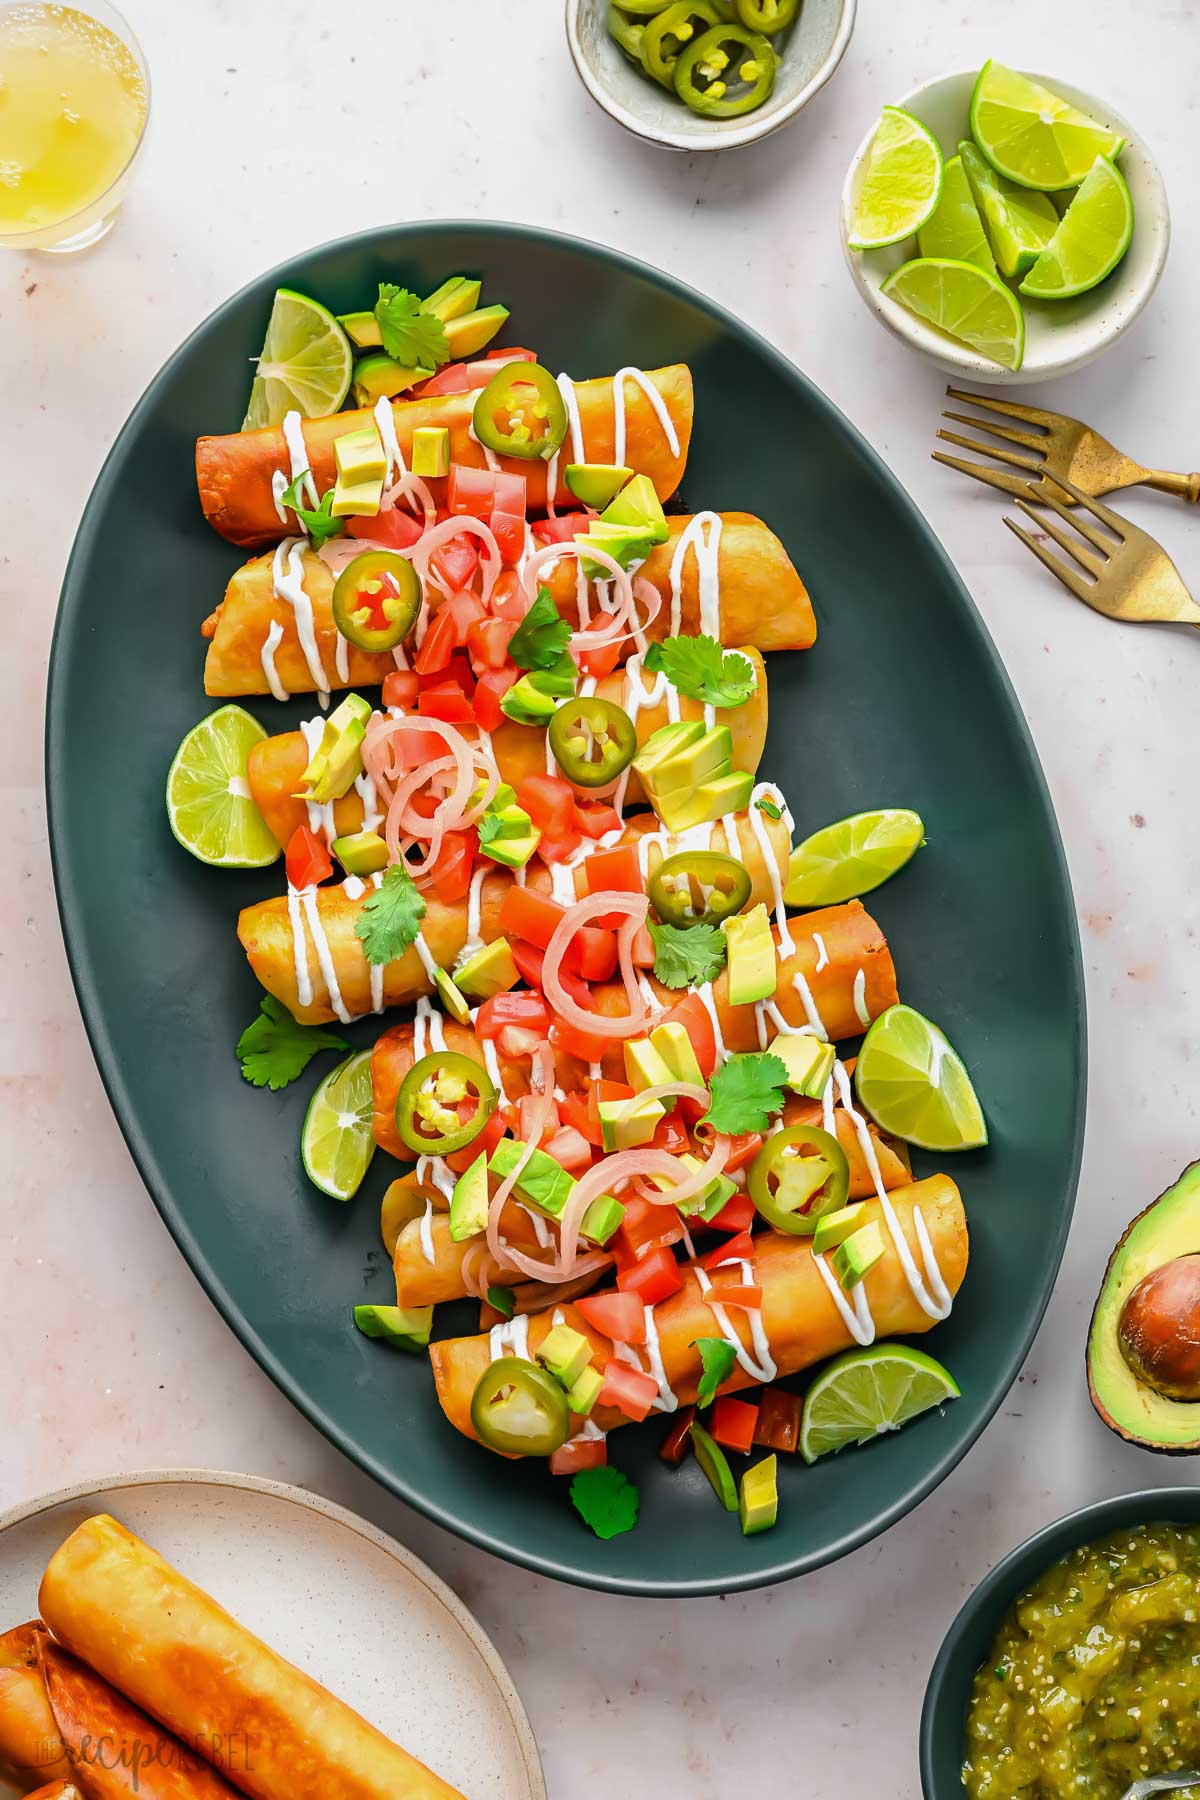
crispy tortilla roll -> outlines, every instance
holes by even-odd
[[[298,731],[264,739],[251,747],[247,764],[247,778],[253,799],[272,833],[284,847],[296,829],[309,821],[301,780],[310,756],[303,733]],[[716,724],[729,726],[732,737],[732,763],[735,768],[756,772],[763,751],[767,725],[767,684],[761,657],[754,649],[745,653],[755,666],[758,686],[742,706],[717,710]],[[544,774],[546,766],[545,736],[542,732],[506,720],[490,737],[501,780],[514,785],[525,777]],[[364,809],[361,794],[356,788],[334,803],[333,816],[337,836],[353,834],[362,828]],[[635,716],[639,745],[669,719],[666,694],[659,703],[644,706]],[[627,706],[627,674],[616,671],[597,682],[597,696]],[[683,720],[703,717],[703,703],[680,695],[678,712]],[[644,798],[639,778],[631,771],[625,794],[627,804],[637,804]],[[634,675],[644,694],[654,691],[656,676]]]
[[[226,540],[255,548],[280,536],[280,521],[272,489],[273,472],[292,466],[282,428],[274,428],[198,439],[196,447],[197,484],[205,518]],[[675,445],[639,382],[627,377],[623,384],[626,432],[622,463],[650,477],[664,502],[677,488],[686,463],[693,421],[693,385],[689,368],[679,364],[646,372],[670,419]],[[483,449],[469,430],[478,392],[393,402],[396,437],[407,463],[411,458],[414,431],[419,427],[448,428],[452,462],[479,468],[488,466]],[[575,386],[583,444],[583,456],[575,457],[570,434],[557,463],[556,499],[572,507],[578,504],[565,485],[565,467],[572,461],[611,463],[615,460],[615,394],[613,377],[579,381]],[[321,495],[335,484],[334,444],[338,436],[374,424],[372,409],[359,409],[301,423],[311,474]],[[528,460],[500,457],[500,468],[526,478],[528,507],[545,510],[548,463],[541,458]],[[439,505],[444,504],[445,480],[428,482]]]
[[[229,1774],[252,1800],[462,1800],[462,1796],[307,1675],[289,1664],[112,1517],[98,1514],[74,1531],[48,1564],[39,1594],[40,1612],[58,1639],[188,1744],[233,1745]]]
[[[324,958],[333,975],[344,1014],[355,1017],[372,1010],[369,967],[354,929],[369,892],[351,899],[341,884],[310,890],[306,899],[278,895],[242,910],[237,932],[257,979],[303,1023],[319,1023],[340,1017],[321,964]],[[430,893],[420,935],[436,965],[451,970],[468,937],[470,907],[466,900],[447,905]],[[415,945],[383,969],[383,1006],[409,1004],[432,991],[432,983]],[[752,900],[771,900],[773,876],[747,814],[737,814],[739,844],[735,853],[752,877]],[[480,887],[478,935],[484,944],[498,937],[500,908],[513,876],[500,868],[486,873]],[[786,872],[790,837],[784,822],[763,818],[764,834],[775,858],[777,878]],[[652,832],[657,821],[651,814],[628,823],[624,840],[631,842]],[[663,856],[673,854],[677,840],[656,838],[647,856],[651,871]],[[531,869],[527,884],[537,891],[550,892],[550,873],[541,865]],[[302,1000],[297,974],[297,945],[312,992]],[[724,827],[717,823],[712,829],[712,848],[725,849]],[[585,892],[583,866],[574,871],[577,893]],[[313,914],[323,941],[320,956],[313,940]]]
[[[745,513],[722,514],[716,566],[720,641],[728,648],[807,649],[816,639],[816,624],[809,596],[782,543],[762,521]],[[292,605],[275,593],[273,553],[254,558],[233,573],[222,600],[200,627],[209,644],[204,677],[206,694],[227,697],[270,693],[262,654],[273,624],[282,632],[274,652],[274,667],[288,694],[316,692],[316,683],[302,647]],[[332,614],[333,570],[324,556],[306,548],[301,553],[302,586],[312,605],[315,642],[329,689],[379,685],[396,664],[390,654],[373,655],[344,644],[338,664],[339,642]],[[679,622],[676,627],[671,571],[680,537],[692,522],[688,514],[669,519],[670,539],[653,549],[637,573],[656,587],[663,603],[645,631],[649,639],[661,639],[675,630],[688,634],[713,629],[713,620],[701,614],[699,565],[693,548],[684,554],[679,574]],[[562,616],[578,629],[580,621],[576,559],[566,556],[547,570],[545,580]],[[633,651],[633,640],[626,640],[623,657]],[[371,543],[362,539],[361,551],[370,551]]]
[[[21,1789],[70,1776],[70,1765],[53,1715],[38,1664],[38,1642],[46,1634],[35,1621],[13,1628],[0,1636],[0,1781],[6,1780]]]
[[[814,1262],[810,1240],[767,1232],[755,1238],[754,1281],[763,1288],[762,1327],[780,1378],[792,1375],[849,1347],[855,1342]],[[938,1175],[892,1192],[890,1199],[918,1271],[924,1264],[913,1220],[914,1209],[919,1207],[942,1277],[952,1296],[959,1291],[969,1260],[967,1226],[957,1186],[948,1176]],[[681,1405],[694,1403],[702,1368],[695,1341],[721,1332],[691,1268],[684,1272],[684,1288],[653,1309],[665,1379]],[[865,1293],[879,1339],[925,1332],[936,1322],[915,1300],[877,1202],[869,1204],[869,1216],[879,1221],[887,1249],[865,1278]],[[450,1422],[467,1437],[474,1437],[469,1410],[476,1383],[492,1358],[488,1335],[439,1341],[429,1346],[439,1401]],[[611,1342],[591,1328],[573,1306],[562,1308],[568,1323],[592,1342],[594,1367],[601,1368],[613,1354]],[[725,1313],[753,1363],[753,1342],[744,1311],[731,1307]],[[552,1312],[531,1316],[528,1340],[532,1354],[553,1326]],[[712,1272],[712,1296],[719,1304],[721,1287],[741,1285],[740,1271],[736,1268]],[[598,1406],[591,1416],[605,1431],[628,1422],[623,1413]],[[738,1364],[722,1392],[758,1385],[759,1379]]]

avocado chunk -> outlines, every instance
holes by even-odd
[[[448,427],[417,427],[413,433],[411,452],[411,469],[414,474],[423,478],[436,478],[448,475],[450,460],[450,441]]]
[[[739,1512],[743,1535],[752,1535],[771,1528],[776,1524],[778,1513],[777,1458],[773,1453],[746,1470],[742,1477],[739,1495]]]
[[[379,322],[374,311],[357,311],[338,316],[338,322],[356,348],[367,349],[382,346],[382,337]]]
[[[736,1511],[738,1507],[737,1486],[725,1454],[715,1440],[698,1421],[693,1420],[689,1428],[693,1449],[696,1459],[725,1510]]]
[[[655,730],[641,747],[632,765],[642,777],[653,775],[659,766],[680,751],[698,743],[706,733],[702,719],[673,722]]]
[[[650,1041],[670,1070],[673,1078],[681,1083],[702,1086],[706,1084],[685,1026],[677,1022],[668,1022],[655,1027],[650,1034]]]
[[[809,1098],[820,1099],[825,1091],[836,1057],[836,1047],[808,1033],[781,1033],[770,1043],[769,1050],[783,1061],[788,1070],[787,1084],[792,1091]]]
[[[537,1358],[566,1390],[570,1390],[590,1364],[591,1346],[587,1337],[564,1323],[552,1327],[536,1353]]]
[[[389,856],[385,840],[373,831],[361,831],[355,834],[334,838],[332,845],[332,853],[350,875],[367,876],[387,867]]]
[[[481,309],[468,311],[457,317],[444,321],[449,351],[452,359],[459,359],[477,354],[495,337],[509,317],[509,309],[497,304]]]
[[[355,363],[353,378],[353,398],[358,406],[373,406],[382,397],[392,398],[433,374],[433,370],[403,364],[381,352],[361,359]]]
[[[640,1147],[650,1141],[666,1114],[665,1108],[657,1100],[647,1103],[635,1098],[599,1102],[598,1106],[603,1148],[607,1151],[623,1150]]]
[[[366,725],[371,715],[371,705],[361,696],[352,693],[346,696],[325,722],[320,743],[305,769],[302,782],[307,791],[302,797],[318,804],[326,804],[345,795],[362,770],[361,747],[364,740]]]
[[[481,848],[484,854],[489,854],[489,846],[499,841],[528,837],[534,830],[529,813],[515,802],[515,798],[512,803],[488,808],[484,817],[489,822],[487,830],[481,834]]]
[[[702,823],[714,822],[728,814],[745,810],[753,790],[754,776],[749,772],[738,771],[726,773],[702,783],[692,792],[675,790],[653,800],[655,809],[667,830],[676,835]]]
[[[515,1190],[519,1198],[551,1218],[559,1219],[576,1185],[574,1178],[555,1159],[535,1146],[515,1185]],[[515,1139],[501,1139],[492,1152],[489,1166],[492,1173],[503,1179],[512,1173],[528,1147]]]
[[[488,1158],[484,1150],[457,1179],[452,1193],[449,1217],[450,1238],[457,1243],[479,1235],[487,1229],[489,1205]]]
[[[520,868],[525,865],[536,850],[541,840],[541,830],[531,829],[526,835],[514,837],[497,837],[481,847],[481,853],[494,861],[511,868]]]
[[[599,1398],[605,1382],[600,1372],[589,1365],[581,1373],[577,1380],[568,1391],[567,1398],[570,1409],[574,1414],[585,1417],[590,1414]]]
[[[420,311],[436,316],[444,323],[457,319],[477,306],[482,284],[480,280],[471,280],[462,276],[452,276],[444,282],[420,304]]]
[[[664,543],[670,534],[662,506],[653,483],[648,475],[641,473],[628,482],[601,513],[601,522],[634,528],[643,535],[648,535],[652,544]]]
[[[471,998],[482,1000],[516,986],[520,975],[507,942],[501,938],[483,947],[467,958],[455,971],[454,980],[459,991]]]
[[[720,1212],[736,1190],[736,1184],[730,1177],[720,1174],[712,1179],[700,1193],[679,1205],[679,1210],[687,1216],[701,1215],[705,1222],[709,1222]],[[678,1156],[679,1162],[691,1173],[697,1173],[702,1166],[698,1158],[688,1152]]]
[[[855,1230],[835,1250],[832,1260],[833,1269],[842,1287],[848,1291],[858,1285],[884,1254],[885,1245],[879,1225],[874,1221]]]
[[[715,726],[705,730],[699,739],[661,760],[652,771],[651,779],[656,794],[672,793],[676,790],[689,790],[728,771],[732,752],[732,734],[729,726]]]
[[[444,1007],[448,1014],[459,1024],[468,1024],[470,1019],[470,1011],[467,1001],[448,972],[438,967],[434,973],[435,986]]]
[[[365,1336],[385,1342],[391,1347],[418,1354],[427,1348],[431,1337],[434,1307],[406,1308],[373,1304],[362,1304],[354,1307],[354,1324]]]
[[[633,474],[633,469],[619,465],[582,463],[567,465],[564,472],[565,483],[571,493],[584,505],[600,510],[609,504]]]
[[[1111,1255],[1092,1318],[1087,1349],[1088,1383],[1093,1406],[1109,1428],[1131,1442],[1168,1455],[1200,1453],[1200,1387],[1195,1331],[1200,1250],[1200,1161],[1189,1164],[1177,1181],[1132,1221]]]
[[[817,1222],[812,1244],[813,1253],[819,1255],[840,1245],[866,1221],[866,1202],[859,1201],[850,1205],[822,1215]]]
[[[732,916],[722,921],[721,928],[727,940],[727,995],[730,1003],[736,1005],[752,1004],[771,997],[775,993],[777,982],[777,950],[765,904],[760,902],[747,913]]]
[[[372,425],[338,435],[333,442],[338,481],[347,485],[382,482],[387,473],[388,461],[378,429]]]
[[[633,563],[643,561],[652,546],[652,540],[646,533],[633,527],[611,524],[601,520],[593,520],[585,533],[575,534],[573,542],[585,552],[593,548],[602,552],[620,564],[622,569],[628,570]],[[607,578],[612,574],[606,566],[585,556],[580,566],[586,579]]]
[[[599,1247],[605,1245],[624,1221],[626,1210],[625,1205],[608,1195],[599,1195],[587,1208],[580,1223],[580,1234]]]
[[[649,1038],[624,1041],[624,1063],[626,1079],[638,1094],[652,1087],[669,1085],[676,1079],[672,1071]],[[667,1111],[673,1110],[676,1103],[674,1096],[665,1096],[661,1101]]]
[[[382,479],[351,484],[339,479],[335,484],[330,511],[334,518],[357,516],[365,517],[378,515],[381,505],[383,484]]]
[[[558,700],[537,684],[528,672],[519,678],[501,698],[500,705],[505,716],[519,724],[543,728],[547,727],[558,708]]]

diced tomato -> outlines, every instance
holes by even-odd
[[[441,546],[432,559],[432,569],[451,590],[460,590],[468,588],[478,567],[480,552],[478,542],[471,534],[464,532],[459,536],[449,539]]]
[[[446,742],[438,732],[430,730],[408,730],[392,737],[389,742],[389,748],[399,768],[410,770],[447,756]]]
[[[753,1285],[745,1285],[714,1290],[721,1305],[734,1307],[747,1311],[756,1311],[761,1309],[763,1301],[763,1290],[761,1286]]]
[[[709,1222],[713,1229],[732,1234],[745,1232],[753,1222],[756,1210],[753,1202],[748,1193],[743,1190],[734,1193],[722,1208]]]
[[[715,1400],[710,1417],[709,1430],[716,1441],[726,1448],[747,1455],[752,1448],[759,1410],[757,1406],[732,1396],[723,1396]]]
[[[590,1064],[600,1062],[612,1043],[611,1039],[589,1032],[573,1023],[556,1018],[550,1028],[550,1042],[556,1050]]]
[[[688,1035],[703,1077],[707,1081],[715,1070],[717,1051],[713,1022],[702,1000],[695,993],[689,993],[668,1011],[661,1023],[681,1023]]]
[[[559,1105],[560,1115],[564,1122],[580,1134],[591,1147],[598,1149],[602,1148],[602,1134],[589,1116],[587,1095],[581,1090],[569,1092]]]
[[[495,496],[494,511],[516,518],[524,522],[527,506],[527,489],[526,476],[498,470],[495,474]]]
[[[525,547],[525,522],[522,517],[504,512],[497,508],[491,513],[490,524],[500,555],[502,566],[514,569],[523,556]]]
[[[472,701],[472,708],[476,722],[485,732],[495,732],[506,719],[500,703],[502,698],[520,677],[520,671],[514,668],[504,669],[489,669],[479,675]]]
[[[647,1305],[656,1305],[681,1289],[684,1283],[675,1257],[671,1248],[661,1246],[649,1250],[632,1268],[621,1270],[617,1277],[617,1286],[621,1291],[634,1293]]]
[[[589,982],[606,981],[613,977],[617,964],[617,940],[614,932],[591,926],[583,926],[576,934],[571,944],[575,954],[575,965],[581,979]]]
[[[640,927],[634,937],[632,948],[632,961],[637,968],[653,969],[655,958],[654,942],[647,927]]]
[[[457,624],[451,611],[440,608],[434,615],[421,645],[414,659],[414,666],[419,676],[445,669],[449,664],[455,649],[459,647]]]
[[[631,1098],[634,1090],[626,1084],[601,1078],[591,1083],[587,1096],[588,1117],[597,1135],[593,1141],[602,1144],[602,1138],[598,1108],[601,1101],[613,1101]],[[637,1201],[640,1206],[646,1202]]]
[[[544,546],[554,542],[570,542],[575,535],[586,532],[591,514],[585,511],[577,511],[535,521],[532,528],[535,536]]]
[[[544,862],[548,865],[569,860],[575,855],[583,841],[579,833],[574,831],[564,834],[551,834],[544,831],[538,846],[538,852]]]
[[[626,1212],[622,1223],[607,1245],[619,1270],[630,1269],[640,1263],[650,1251],[664,1247],[667,1235],[679,1236],[679,1218],[674,1209],[656,1205],[636,1195],[625,1199]]]
[[[582,672],[586,675],[599,679],[611,673],[619,663],[626,643],[619,637],[612,642],[598,644],[596,648],[582,648],[577,655]],[[588,632],[599,633],[612,626],[606,614],[596,614],[584,629]]]
[[[530,987],[540,989],[542,982],[542,968],[544,960],[544,951],[520,940],[510,940],[509,948],[521,976]]]
[[[409,390],[408,398],[431,397],[437,395],[456,394],[471,391],[472,384],[468,371],[468,365],[462,362],[453,362],[445,365],[433,376]]]
[[[585,1295],[575,1302],[576,1307],[586,1322],[596,1330],[614,1341],[638,1345],[646,1343],[645,1309],[636,1295],[630,1293],[610,1292],[597,1295]]]
[[[429,883],[438,900],[447,905],[453,905],[466,898],[473,871],[478,835],[472,830],[446,834],[429,874]]]
[[[558,1128],[557,1110],[554,1106],[538,1131],[536,1118],[543,1110],[544,1101],[541,1095],[529,1094],[522,1097],[517,1103],[517,1109],[519,1122],[517,1135],[523,1143],[535,1142],[539,1147],[546,1147]]]
[[[546,1039],[542,1031],[525,1026],[509,1024],[501,1029],[496,1040],[499,1054],[507,1060],[514,1061],[532,1057]]]
[[[423,534],[424,520],[418,520],[406,511],[393,508],[368,517],[351,517],[346,521],[347,535],[370,544],[401,551],[411,548]]]
[[[325,881],[333,873],[333,863],[325,843],[305,825],[298,827],[290,839],[286,851],[285,863],[288,882],[293,888],[302,889]]]
[[[687,1153],[691,1147],[687,1131],[676,1109],[666,1115],[657,1128],[651,1141],[652,1148],[664,1150],[671,1154]]]
[[[521,622],[529,608],[530,602],[517,576],[512,570],[504,569],[497,577],[491,593],[490,606],[493,615],[508,620],[515,626]]]
[[[497,1112],[490,1117],[480,1133],[467,1146],[446,1156],[445,1160],[452,1171],[458,1174],[465,1172],[483,1151],[490,1154],[504,1136],[507,1128],[502,1116]]]
[[[503,670],[509,667],[508,644],[516,628],[512,622],[488,616],[469,624],[466,637],[466,646],[475,669]],[[518,672],[514,671],[514,680]]]
[[[419,677],[415,671],[398,669],[385,676],[382,686],[382,703],[385,708],[398,708],[408,711],[415,706],[419,689]]]
[[[469,374],[473,376],[478,375],[483,385],[492,378],[497,371],[497,364],[519,361],[532,362],[537,361],[536,353],[530,350],[518,347],[494,348],[486,352],[483,359],[468,362],[466,366]]]
[[[696,1416],[696,1406],[686,1406],[678,1411],[668,1432],[664,1438],[658,1452],[660,1458],[672,1466],[680,1466],[690,1445],[690,1426]]]
[[[605,1437],[570,1439],[550,1456],[549,1467],[551,1475],[571,1476],[582,1471],[607,1465],[607,1442]]]
[[[659,1393],[658,1384],[654,1377],[613,1357],[605,1366],[603,1372],[604,1384],[599,1397],[599,1404],[615,1407],[632,1420],[639,1422],[646,1418]]]
[[[419,695],[418,712],[421,716],[432,718],[451,724],[471,724],[476,722],[471,702],[459,684],[451,679],[426,688]]]
[[[742,1231],[729,1239],[702,1258],[705,1269],[713,1269],[729,1263],[752,1260],[754,1255],[753,1240],[749,1231]]]
[[[725,1174],[732,1174],[746,1167],[754,1161],[762,1147],[763,1140],[760,1134],[752,1132],[735,1135],[731,1140],[731,1149],[724,1168]]]
[[[461,650],[467,647],[470,627],[488,617],[487,609],[480,597],[464,585],[451,593],[438,605],[437,616],[448,614],[454,621],[456,632],[456,647]]]
[[[761,1391],[759,1413],[754,1434],[754,1443],[763,1447],[789,1454],[795,1453],[799,1443],[803,1397],[778,1386],[769,1386]]]
[[[643,893],[645,886],[635,845],[623,845],[591,852],[583,861],[584,878],[589,894],[600,892]],[[606,915],[596,923],[616,928],[623,920],[623,915]]]
[[[573,833],[575,795],[570,783],[558,777],[547,775],[526,776],[516,784],[518,802],[529,815],[534,825],[542,830],[548,839],[564,838]]]
[[[500,936],[507,938],[517,937],[543,950],[548,946],[554,931],[565,916],[565,908],[552,899],[529,888],[521,888],[514,885],[507,890],[498,919]]]
[[[577,800],[575,806],[575,825],[584,836],[596,840],[619,828],[622,822],[620,816],[614,807],[604,802],[581,802]]]
[[[491,471],[453,462],[449,470],[446,494],[446,503],[451,515],[470,516],[485,522],[490,519],[495,499],[495,479]]]
[[[592,1167],[592,1148],[586,1137],[576,1128],[568,1124],[562,1126],[555,1132],[546,1146],[548,1152],[564,1168],[574,1174]]]
[[[544,1037],[549,1028],[551,1012],[539,994],[505,991],[490,997],[480,1004],[475,1021],[475,1031],[478,1038],[496,1038],[506,1025],[515,1025],[538,1031]]]

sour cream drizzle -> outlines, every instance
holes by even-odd
[[[330,1004],[335,1014],[342,1023],[349,1023],[354,1015],[346,1008],[340,990],[334,961],[319,912],[316,887],[308,887],[301,892],[301,904],[317,956],[319,968],[327,990]]]
[[[278,620],[272,619],[261,653],[261,662],[269,689],[275,699],[285,701],[290,697],[277,672],[275,661],[275,653],[284,635],[282,626]]]
[[[334,817],[334,802],[319,803],[307,798],[305,802],[309,829],[315,834],[324,836],[327,845],[332,845],[337,833]],[[324,728],[324,720],[317,718],[300,722],[299,728],[305,739],[309,761],[316,754],[322,739]]]
[[[652,1410],[668,1413],[676,1411],[679,1404],[678,1399],[667,1381],[653,1308],[647,1304],[644,1308],[646,1339],[646,1357],[648,1369],[644,1368],[637,1351],[632,1345],[618,1341],[614,1343],[614,1350],[618,1359],[635,1368],[649,1373],[658,1385],[658,1396],[652,1404]]]
[[[853,1003],[860,1022],[865,1028],[871,1024],[871,1015],[867,1007],[865,995],[866,983],[865,971],[860,967],[856,972],[853,985]]]
[[[517,1314],[510,1320],[502,1320],[489,1331],[489,1350],[491,1362],[507,1356],[529,1359],[528,1335],[529,1325],[529,1315]]]
[[[781,819],[790,837],[794,831],[794,822],[781,792],[770,782],[760,782],[752,789],[748,812],[752,831],[762,854],[769,877],[779,937],[779,956],[789,958],[795,955],[796,947],[789,929],[784,894],[778,863],[767,833],[764,815],[757,804],[761,798],[779,807]]]
[[[737,1362],[753,1381],[768,1383],[774,1380],[778,1371],[770,1350],[760,1310],[752,1309],[745,1314],[751,1335],[753,1355],[746,1350],[730,1321],[725,1307],[718,1301],[709,1297],[713,1290],[713,1285],[706,1271],[697,1264],[694,1270],[701,1292],[724,1338],[734,1351]],[[739,1264],[744,1285],[752,1283],[754,1270],[749,1262]]]
[[[721,616],[720,612],[719,547],[722,528],[722,519],[710,510],[695,514],[677,542],[670,567],[671,602],[670,619],[670,636],[678,635],[681,629],[683,571],[689,549],[694,553],[697,567],[698,631],[720,641]]]
[[[655,386],[641,369],[630,366],[617,370],[612,380],[614,420],[614,442],[613,463],[621,466],[625,460],[627,431],[625,382],[630,379],[638,386],[654,410],[661,426],[672,457],[678,457],[680,450],[679,441],[670,414],[662,397]]]
[[[822,934],[814,932],[811,937],[818,951],[818,960],[815,966],[815,972],[819,972],[829,964],[829,958]]]
[[[307,540],[303,538],[284,538],[276,548],[273,558],[272,571],[274,593],[292,607],[296,623],[297,635],[322,708],[328,706],[330,686],[316,639],[312,603],[303,586],[303,555]]]

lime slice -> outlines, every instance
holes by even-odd
[[[1050,191],[1078,185],[1090,171],[1097,156],[1117,157],[1126,140],[1034,81],[991,60],[981,70],[970,103],[971,134],[990,163],[1002,174],[1024,187]]]
[[[186,734],[170,767],[166,789],[167,816],[176,839],[200,861],[219,867],[250,868],[266,867],[280,856],[280,847],[255,806],[245,776],[250,747],[266,738],[268,733],[243,708],[230,704],[209,715]]]
[[[804,1402],[799,1450],[809,1464],[850,1444],[864,1444],[907,1423],[920,1414],[961,1396],[959,1387],[945,1367],[923,1351],[899,1344],[885,1344],[846,1352],[828,1365],[809,1386]]]
[[[791,853],[785,901],[789,907],[818,907],[837,904],[873,890],[904,866],[924,840],[923,822],[915,812],[904,809],[885,809],[855,814],[825,827],[805,839]]]
[[[1092,170],[1079,187],[1052,240],[1029,271],[1021,285],[1021,292],[1043,299],[1063,299],[1087,292],[1110,274],[1127,252],[1133,232],[1133,204],[1126,181],[1113,163],[1099,156]]]
[[[976,205],[983,218],[1000,273],[1007,277],[1023,274],[1052,240],[1059,225],[1059,214],[1045,194],[1020,187],[997,174],[970,142],[959,146],[961,161]]]
[[[859,1052],[854,1078],[860,1102],[881,1129],[919,1147],[944,1152],[978,1148],[989,1141],[983,1113],[964,1064],[939,1028],[906,1004],[896,1004],[881,1015],[868,1029]]]
[[[1018,300],[998,278],[974,264],[941,258],[920,258],[905,263],[883,283],[880,291],[982,356],[1014,371],[1020,367],[1024,353],[1025,321]]]
[[[864,250],[890,245],[914,234],[935,213],[942,186],[942,160],[939,146],[927,128],[904,110],[889,106],[884,109],[865,162],[848,243],[851,249]]]
[[[350,1055],[322,1080],[310,1102],[302,1128],[301,1151],[305,1171],[318,1188],[335,1199],[348,1200],[356,1193],[370,1165],[375,1149],[373,1091],[371,1071],[372,1052],[368,1050]]]
[[[351,385],[353,357],[349,340],[333,315],[317,302],[291,290],[279,289],[276,294],[243,425],[242,431],[280,424],[288,411],[295,410],[308,419],[326,416],[339,410]]]
[[[946,258],[975,264],[994,274],[996,266],[964,166],[962,156],[956,156],[945,163],[941,197],[932,218],[917,233],[918,256]]]

